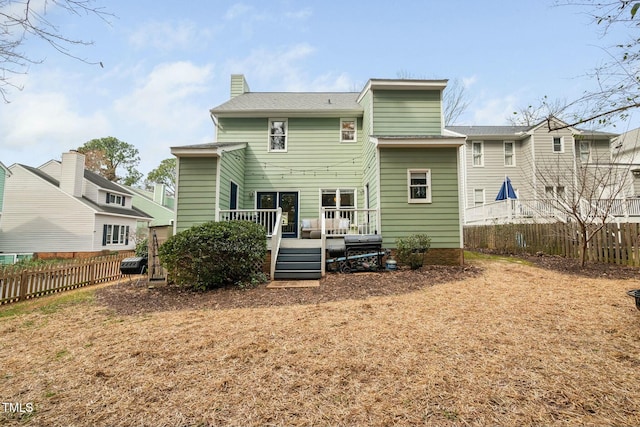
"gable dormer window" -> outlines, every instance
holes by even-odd
[[[288,127],[288,123],[287,119],[269,119],[269,152],[287,152]]]
[[[106,193],[106,204],[116,204],[118,205],[125,206],[125,198],[124,196],[111,193]]]

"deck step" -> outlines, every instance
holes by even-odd
[[[317,279],[321,278],[321,252],[320,248],[281,248],[277,258],[274,279],[285,279],[306,280]]]
[[[295,271],[276,271],[274,278],[276,280],[312,280],[321,278],[321,271]]]
[[[276,264],[276,271],[285,270],[304,270],[321,271],[321,261],[280,261],[280,258]]]

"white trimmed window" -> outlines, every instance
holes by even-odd
[[[288,119],[269,119],[269,152],[287,152],[288,127]]]
[[[408,193],[408,203],[431,203],[431,178],[430,169],[407,169]]]
[[[103,225],[103,246],[112,245],[127,245],[129,237],[129,226],[108,224]]]
[[[549,199],[561,200],[565,198],[565,190],[564,186],[546,186],[545,189],[545,196]]]
[[[355,189],[321,189],[321,207],[330,208],[347,209],[351,209],[355,208]]]
[[[515,166],[515,151],[514,145],[515,145],[514,141],[504,141],[504,165],[507,166]]]
[[[357,128],[356,123],[356,119],[350,119],[341,119],[340,124],[340,142],[357,142],[357,135],[356,130]]]
[[[106,193],[106,204],[115,204],[123,206],[125,206],[125,197],[121,195],[110,193]]]
[[[580,159],[582,163],[588,163],[590,159],[590,151],[591,145],[590,141],[580,141],[579,146],[579,151]]]
[[[480,167],[484,166],[483,149],[483,142],[479,141],[473,141],[472,144],[472,163],[474,167]]]
[[[553,137],[553,152],[556,153],[563,153],[564,151],[564,144],[563,137]]]
[[[474,205],[478,206],[479,205],[483,205],[485,202],[485,193],[484,189],[474,189]]]

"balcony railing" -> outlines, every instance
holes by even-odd
[[[555,221],[567,222],[567,214],[557,208],[557,202],[543,199],[507,199],[509,200],[496,201],[468,208],[465,212],[465,224],[500,222]],[[612,220],[635,222],[640,222],[640,198],[622,198],[610,200],[582,200],[580,206],[584,209],[593,209],[595,218],[605,214]]]

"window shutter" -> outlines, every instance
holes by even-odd
[[[129,241],[129,226],[126,226],[125,233],[125,245],[128,245]]]
[[[104,201],[108,204],[109,204],[110,194],[108,193],[106,193],[106,201]]]
[[[107,224],[104,224],[103,227],[103,231],[102,246],[106,246],[107,242],[106,243],[107,235]]]
[[[122,200],[121,204],[124,208],[125,204],[125,198],[126,197],[122,196]]]

